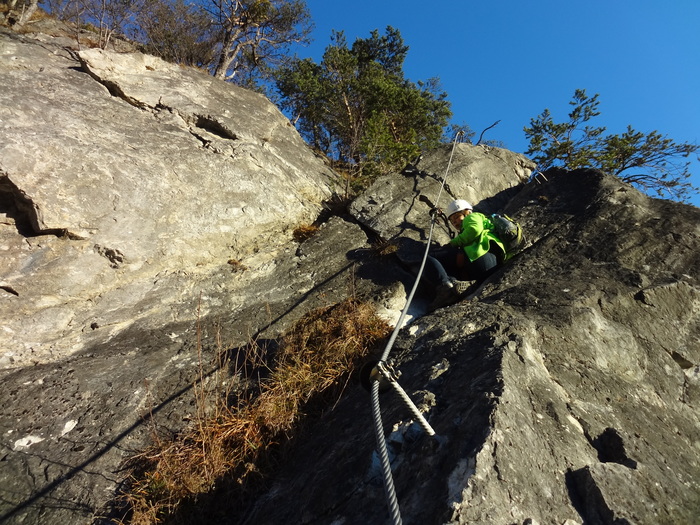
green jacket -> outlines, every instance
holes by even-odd
[[[495,242],[503,251],[504,255],[506,252],[504,246],[493,231],[494,226],[490,219],[486,216],[477,212],[472,212],[464,218],[461,227],[461,232],[450,241],[451,245],[459,247],[463,249],[470,261],[474,261],[489,251],[489,245],[491,241]]]

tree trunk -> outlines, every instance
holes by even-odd
[[[13,24],[12,28],[16,29],[20,28],[29,21],[38,8],[38,0],[30,0],[29,5],[24,8],[22,13],[18,21]]]
[[[223,42],[221,42],[221,50],[219,53],[219,60],[217,60],[216,67],[214,70],[214,77],[224,80],[226,79],[226,72],[231,64],[232,60],[230,53],[234,38],[233,33],[228,33],[224,38]]]

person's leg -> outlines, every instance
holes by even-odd
[[[436,258],[429,255],[426,260],[423,275],[423,279],[431,285],[436,286],[450,282],[450,278],[441,262]]]
[[[470,279],[479,282],[485,279],[498,268],[498,261],[497,257],[494,253],[488,252],[475,260],[469,263],[467,271]]]
[[[423,280],[435,287],[435,296],[430,308],[433,309],[453,303],[457,301],[468,285],[469,284],[456,280],[460,274],[462,270],[460,266],[460,258],[466,261],[466,256],[461,248],[451,246],[447,245],[431,251],[427,258],[423,274]]]
[[[452,281],[441,262],[436,258],[431,255],[427,256],[425,265],[421,280],[425,283],[427,283],[433,288],[434,292],[433,299],[429,307],[432,310],[444,306],[453,302],[458,298]]]
[[[499,266],[503,264],[505,260],[505,253],[498,244],[494,243],[496,242],[491,241],[489,245],[489,252],[494,254],[497,259],[497,265]]]
[[[438,260],[447,274],[451,277],[458,277],[460,270],[460,256],[463,261],[466,257],[462,249],[458,247],[455,247],[450,245],[446,245],[434,250],[429,253],[430,256]]]

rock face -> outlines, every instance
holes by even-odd
[[[392,355],[400,383],[422,410],[438,436],[432,439],[419,427],[400,398],[389,391],[380,397],[394,481],[404,523],[595,523],[694,523],[700,511],[700,366],[700,287],[700,209],[651,199],[597,171],[550,174],[548,182],[528,184],[507,207],[525,226],[532,244],[488,281],[474,298],[421,317],[400,333]],[[369,394],[358,388],[319,424],[309,429],[264,498],[259,499],[246,523],[391,523],[374,448]]]
[[[48,362],[82,350],[135,326],[145,330],[195,318],[192,303],[200,280],[259,248],[288,240],[293,227],[313,221],[333,190],[334,174],[308,150],[288,120],[262,96],[218,81],[207,75],[140,54],[116,54],[94,49],[76,52],[63,48],[22,42],[18,36],[2,35],[0,87],[2,91],[0,161],[0,185],[4,206],[3,240],[7,247],[2,260],[2,288],[11,295],[3,306],[4,329],[0,338],[4,367]],[[207,313],[211,307],[204,298],[200,308]]]
[[[346,209],[330,213],[336,175],[307,148],[283,116],[262,97],[147,56],[72,49],[62,40],[0,32],[0,292],[2,383],[0,397],[0,523],[102,523],[125,473],[122,462],[145,447],[154,433],[182,431],[194,409],[192,383],[214,372],[216,351],[260,338],[273,339],[311,308],[336,302],[352,294],[374,301],[387,318],[395,320],[415,279],[402,256],[417,257],[431,227],[423,195],[436,202],[442,177],[451,165],[439,205],[453,196],[468,199],[481,211],[505,211],[523,224],[530,244],[467,300],[427,314],[430,291],[421,287],[390,355],[402,385],[438,434],[429,438],[396,393],[386,392],[379,399],[401,516],[406,524],[447,523],[539,524],[695,523],[700,505],[700,209],[650,198],[597,171],[550,173],[526,184],[534,167],[528,159],[502,149],[459,145],[428,153],[410,169],[380,179]],[[186,523],[390,523],[375,442],[369,393],[354,384],[341,401],[285,447],[285,460],[258,498],[243,505],[213,492],[191,514],[179,516]],[[397,256],[376,257],[372,244],[379,239],[403,246]],[[320,229],[308,240],[293,240],[292,229],[315,221]],[[447,242],[447,231],[437,224],[434,242]]]
[[[379,178],[367,191],[352,202],[350,210],[359,221],[386,239],[392,239],[400,236],[418,240],[426,240],[431,225],[425,219],[429,206],[420,199],[426,197],[432,204],[441,195],[440,205],[456,198],[468,200],[472,205],[486,209],[501,210],[517,190],[518,186],[528,181],[536,166],[533,162],[521,155],[499,148],[456,144],[424,155],[417,166],[409,166],[403,172],[404,177],[398,177],[394,174]],[[442,243],[449,240],[447,226],[439,220],[434,232],[435,239]]]

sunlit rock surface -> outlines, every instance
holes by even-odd
[[[436,202],[443,175],[448,175],[438,206],[454,196],[470,200],[482,212],[504,211],[520,220],[526,231],[529,246],[467,300],[428,314],[430,290],[421,285],[391,354],[402,385],[438,434],[427,437],[397,394],[385,392],[379,401],[403,523],[583,524],[612,523],[693,523],[700,512],[700,344],[700,209],[650,198],[596,171],[551,173],[528,183],[535,164],[509,150],[461,144],[427,153],[405,171],[383,177],[346,207],[337,205],[337,176],[308,149],[284,116],[261,96],[144,55],[73,49],[68,40],[0,32],[0,360],[0,520],[4,523],[88,523],[108,517],[126,473],[123,461],[146,448],[156,430],[162,435],[186,429],[195,409],[191,386],[195,380],[213,381],[220,350],[234,351],[252,340],[271,341],[307,311],[353,295],[375,302],[380,313],[395,322],[415,279],[403,253],[380,249],[408,239],[416,257],[431,227],[424,196]],[[240,504],[225,479],[179,517],[186,523],[391,523],[375,443],[369,394],[353,381],[342,399],[319,420],[308,421],[284,450],[283,461],[260,493]],[[294,238],[295,227],[313,223],[318,229],[309,239]],[[437,223],[433,240],[447,242],[447,229]]]

